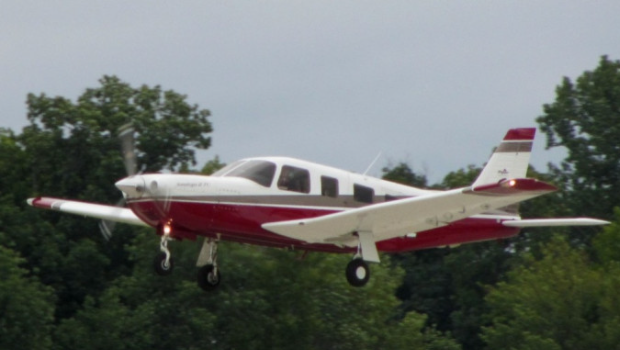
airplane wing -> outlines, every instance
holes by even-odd
[[[568,226],[582,226],[603,225],[608,224],[611,222],[603,220],[590,218],[552,218],[548,219],[523,219],[502,221],[502,225],[510,227],[517,227],[521,228],[528,227],[545,227]]]
[[[28,204],[34,207],[45,209],[49,209],[64,212],[112,221],[141,226],[149,226],[137,217],[129,208],[125,208],[109,205],[98,204],[47,197],[38,197],[36,198],[31,198],[27,200]]]
[[[469,187],[377,204],[310,219],[302,219],[262,224],[262,228],[278,234],[310,243],[328,243],[353,245],[351,233],[367,232],[372,234],[375,241],[379,241],[444,226],[452,222],[495,209],[500,208],[556,190],[554,186],[532,179],[502,180],[493,184]],[[526,220],[521,220],[521,224],[527,224]]]

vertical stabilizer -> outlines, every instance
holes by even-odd
[[[525,178],[528,167],[531,152],[536,129],[534,128],[518,128],[509,130],[501,143],[495,150],[490,159],[474,183],[474,187],[487,184],[496,183],[502,179],[513,178]]]

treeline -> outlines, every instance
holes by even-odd
[[[200,243],[177,242],[170,245],[176,260],[175,274],[165,278],[153,275],[151,263],[160,243],[151,230],[118,224],[109,242],[100,233],[96,220],[29,208],[24,199],[41,194],[115,204],[122,195],[113,185],[125,172],[116,130],[130,121],[136,130],[137,159],[142,171],[176,170],[187,171],[196,167],[193,149],[210,147],[209,111],[187,102],[186,96],[154,86],[132,87],[115,77],[106,76],[76,99],[30,94],[27,99],[29,125],[19,133],[4,129],[0,130],[0,349],[507,349],[615,349],[620,345],[620,222],[620,179],[620,63],[603,56],[595,70],[585,72],[575,81],[565,78],[557,88],[555,101],[544,106],[538,124],[547,137],[548,147],[566,147],[568,157],[545,173],[531,171],[531,176],[556,184],[562,191],[521,204],[523,217],[592,216],[614,221],[605,228],[526,229],[515,239],[384,256],[382,265],[373,265],[373,277],[368,286],[356,290],[347,284],[342,270],[350,256],[313,253],[302,259],[302,253],[227,243],[220,243],[220,263],[225,266],[219,291],[208,295],[195,286],[195,263]],[[480,170],[475,165],[447,174],[440,184],[428,184],[426,178],[403,163],[384,168],[385,179],[426,187],[451,188],[470,184]],[[223,164],[216,158],[201,169],[208,174]]]

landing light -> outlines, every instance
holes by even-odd
[[[164,224],[163,227],[163,234],[166,235],[170,235],[170,234],[172,230],[171,226],[168,224]]]
[[[517,184],[517,180],[513,179],[511,180],[505,181],[500,184],[501,187],[508,188],[512,188],[516,186]]]

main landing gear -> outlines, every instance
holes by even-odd
[[[370,232],[366,232],[362,231],[357,233],[358,241],[357,253],[352,261],[349,262],[346,268],[346,278],[350,285],[356,287],[361,287],[367,284],[370,278],[370,269],[366,261],[379,263],[380,261],[377,249],[375,244],[374,235]]]
[[[370,270],[368,265],[363,259],[359,258],[355,258],[349,262],[346,268],[346,277],[349,284],[355,287],[361,287],[365,285],[369,281],[370,275]]]
[[[207,292],[215,290],[221,282],[221,276],[217,264],[217,240],[210,238],[205,238],[200,254],[197,261],[197,265],[199,268],[197,275],[197,283],[200,288]]]

